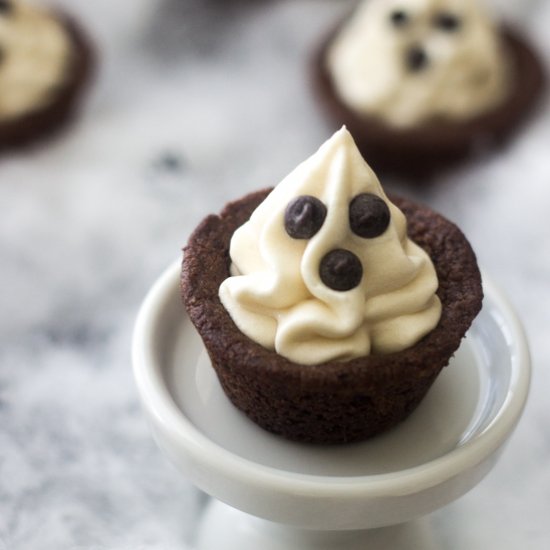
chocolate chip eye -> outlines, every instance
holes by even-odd
[[[352,231],[357,235],[364,238],[374,238],[383,234],[387,229],[389,225],[391,216],[389,209],[385,201],[376,195],[367,193],[363,193],[355,197],[351,202],[349,208],[349,221]]]
[[[436,15],[434,19],[434,26],[441,30],[448,32],[454,32],[458,31],[462,27],[462,23],[461,19],[457,16],[450,13],[443,12]]]
[[[13,5],[11,1],[7,0],[0,0],[0,15],[8,14],[12,13],[13,9]]]
[[[327,210],[325,205],[317,198],[309,195],[304,195],[298,197],[288,204],[285,213],[284,224],[285,222],[285,229],[289,236],[295,239],[308,239],[312,237],[319,231],[323,224],[326,217]]]
[[[407,13],[403,10],[394,10],[390,15],[390,21],[395,27],[400,28],[406,26],[409,22],[409,17]]]
[[[362,265],[358,257],[350,251],[342,249],[335,249],[326,254],[321,261],[319,271],[320,277],[323,283],[328,287],[337,291],[349,291],[359,285],[363,276],[363,270]]]

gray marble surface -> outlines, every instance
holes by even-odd
[[[116,0],[64,0],[91,30],[103,63],[80,119],[60,138],[34,150],[0,158],[0,549],[157,550],[187,549],[204,500],[165,460],[153,443],[139,405],[132,377],[129,349],[132,327],[139,303],[158,274],[177,256],[190,231],[206,213],[219,210],[226,200],[277,182],[331,134],[312,99],[307,79],[307,57],[325,30],[349,7],[349,1],[319,0]],[[546,97],[536,117],[506,150],[444,176],[432,187],[418,191],[402,182],[385,182],[387,186],[431,204],[463,227],[484,266],[507,293],[523,319],[531,343],[534,366],[533,387],[525,414],[496,469],[468,495],[425,519],[439,549],[545,550],[550,547],[550,430],[548,412],[550,388],[550,104]],[[541,0],[522,17],[521,23],[548,63],[550,56],[550,0]]]

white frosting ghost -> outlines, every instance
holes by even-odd
[[[220,299],[240,330],[257,343],[297,363],[316,364],[332,360],[346,360],[374,353],[391,353],[410,347],[435,327],[440,319],[441,305],[436,293],[438,282],[434,267],[427,254],[407,237],[406,219],[403,213],[387,199],[376,176],[361,156],[349,132],[344,127],[281,182],[256,209],[249,220],[234,233],[231,242],[232,276],[224,281],[219,290]],[[350,229],[350,202],[363,193],[374,194],[384,201],[391,215],[387,229],[375,238],[362,238]],[[326,206],[326,217],[317,232],[309,239],[292,238],[285,228],[285,209],[295,198],[312,195]],[[348,251],[362,264],[362,274],[354,287],[345,291],[332,289],[324,283],[319,267],[330,252],[337,249]]]
[[[38,109],[48,104],[66,79],[71,53],[71,43],[63,26],[53,15],[40,8],[28,5],[18,0],[1,0],[0,5],[0,120],[9,120]]]
[[[366,0],[340,32],[329,49],[326,62],[336,90],[342,101],[358,113],[377,116],[390,125],[396,127],[410,127],[437,118],[452,120],[467,120],[500,105],[509,92],[509,68],[498,33],[478,0]]]

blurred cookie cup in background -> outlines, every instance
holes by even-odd
[[[0,0],[0,151],[20,148],[46,139],[66,126],[74,115],[90,80],[95,62],[93,49],[87,36],[79,24],[63,11],[55,11],[17,0]]]
[[[322,108],[335,127],[345,123],[353,134],[360,149],[377,171],[390,172],[411,179],[427,178],[477,153],[487,151],[507,141],[533,110],[546,82],[540,59],[522,35],[508,24],[498,25],[479,0],[364,0],[350,17],[338,25],[320,45],[313,58],[313,86]]]

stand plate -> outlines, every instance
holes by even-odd
[[[505,442],[517,423],[527,398],[530,376],[529,354],[521,326],[506,300],[488,278],[484,276],[485,306],[450,364],[439,377],[427,396],[411,417],[394,430],[363,443],[339,446],[311,446],[287,441],[263,431],[232,406],[222,392],[201,342],[179,301],[179,262],[167,270],[150,292],[141,309],[134,335],[133,359],[137,385],[159,446],[182,472],[202,490],[246,514],[215,504],[208,515],[219,518],[218,533],[227,517],[251,518],[247,514],[270,521],[254,520],[263,528],[279,524],[277,533],[301,533],[302,540],[315,538],[317,531],[358,531],[402,523],[430,512],[454,500],[475,486],[494,465]],[[310,548],[303,542],[295,548]],[[228,539],[223,548],[232,548]]]

